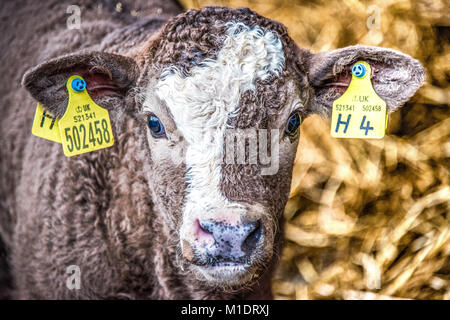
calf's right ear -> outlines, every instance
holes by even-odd
[[[306,61],[306,67],[310,83],[314,90],[311,106],[314,112],[330,115],[333,102],[342,95],[349,86],[352,76],[351,68],[358,60],[363,60],[369,63],[372,69],[371,79],[374,90],[386,102],[388,112],[392,112],[401,106],[410,98],[424,82],[425,72],[420,62],[407,55],[395,50],[378,47],[356,45],[339,49],[311,55]]]
[[[127,93],[135,84],[139,74],[136,62],[131,58],[119,55],[103,52],[86,52],[61,56],[43,63],[32,68],[25,73],[22,80],[22,84],[39,103],[57,117],[62,117],[66,109],[68,102],[68,93],[66,87],[66,83],[69,77],[73,75],[78,75],[84,78],[87,84],[86,89],[89,94],[97,104],[109,110],[117,108],[124,103],[124,99]]]

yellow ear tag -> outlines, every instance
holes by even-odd
[[[45,110],[42,105],[38,103],[37,106],[33,123],[32,130],[32,134],[36,136],[56,142],[61,143],[61,140],[59,128],[59,120],[54,117],[51,113]]]
[[[349,86],[342,96],[337,99],[333,102],[331,126],[331,135],[336,138],[360,138],[364,139],[371,138],[384,138],[387,123],[386,102],[380,98],[372,87],[371,78],[371,67],[366,61],[359,61],[352,67],[352,78]]]
[[[66,85],[69,95],[69,100],[67,108],[64,115],[59,121],[60,135],[64,153],[68,157],[101,149],[114,145],[114,140],[108,111],[95,103],[89,95],[86,89],[86,83],[82,77],[75,75],[69,78]]]

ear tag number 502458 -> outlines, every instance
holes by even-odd
[[[371,78],[371,67],[366,61],[359,61],[352,67],[352,78],[349,86],[342,96],[337,99],[333,102],[332,112],[331,135],[337,138],[383,138],[387,124],[386,103],[380,98],[372,87]]]
[[[89,95],[86,89],[86,83],[80,76],[74,75],[69,78],[66,85],[69,95],[69,102],[65,113],[59,121],[59,128],[64,154],[68,157],[109,147],[114,144],[114,140],[108,111],[95,103]]]

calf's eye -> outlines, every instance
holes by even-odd
[[[160,120],[160,119],[153,115],[149,115],[151,116],[148,116],[148,126],[150,130],[152,135],[157,138],[165,136],[165,130],[163,125]]]
[[[286,125],[285,132],[288,136],[292,137],[296,135],[297,135],[298,131],[299,131],[299,127],[301,123],[301,118],[299,112],[296,112],[290,116],[288,120]]]

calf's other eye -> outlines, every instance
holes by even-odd
[[[296,112],[290,116],[288,120],[286,125],[285,130],[286,135],[290,136],[291,137],[295,136],[298,134],[300,123],[301,125],[301,118],[299,112]]]
[[[153,115],[149,115],[148,118],[148,126],[151,132],[152,136],[157,137],[155,138],[165,137],[165,130],[163,125],[160,120],[160,119]]]

